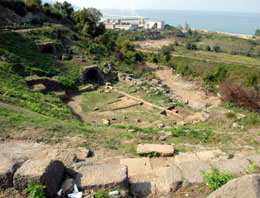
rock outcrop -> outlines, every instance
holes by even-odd
[[[40,184],[46,186],[45,191],[47,197],[53,197],[58,191],[64,175],[64,166],[62,162],[56,160],[42,159],[40,160],[29,160],[24,163],[17,171],[14,176],[13,181],[14,187],[19,190],[24,190],[27,186],[28,180],[33,180]]]
[[[127,187],[128,185],[128,174],[127,167],[123,165],[115,165],[109,164],[107,165],[97,165],[83,166],[76,170],[78,173],[75,180],[77,185],[83,190],[90,189],[110,188],[114,188]]]
[[[218,189],[208,196],[208,198],[259,198],[260,196],[260,175],[248,175],[229,181],[228,183]]]
[[[13,186],[12,179],[14,174],[17,170],[25,161],[25,159],[23,158],[11,158],[11,159],[1,156],[1,153],[0,155],[0,159],[1,163],[0,164],[0,189],[4,189],[9,188]]]

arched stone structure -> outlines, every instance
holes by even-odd
[[[81,73],[81,81],[84,83],[99,83],[104,81],[104,78],[102,70],[100,67],[96,65],[94,65],[90,66],[84,67]]]
[[[40,52],[43,53],[56,53],[56,47],[55,43],[50,42],[46,42],[44,43],[38,43],[37,46]]]

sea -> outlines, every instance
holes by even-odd
[[[157,21],[161,20],[170,25],[175,26],[181,25],[184,28],[186,23],[189,24],[190,28],[195,29],[215,31],[238,34],[251,35],[255,34],[256,29],[260,29],[260,13],[250,13],[228,12],[219,12],[197,11],[191,11],[169,10],[130,10],[108,9],[103,9],[102,12],[104,16],[109,15],[139,16],[148,17],[149,19],[145,21]]]

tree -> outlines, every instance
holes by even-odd
[[[72,21],[73,21],[72,16],[73,12],[74,14],[74,9],[71,4],[66,1],[62,3],[57,2],[53,5],[53,9],[54,13],[59,14],[64,18],[62,19],[66,19]]]
[[[210,45],[207,45],[206,48],[207,51],[211,51],[211,49]]]
[[[215,52],[220,52],[220,46],[219,45],[215,45],[213,48]]]
[[[257,29],[255,33],[255,36],[259,36],[260,38],[260,29]]]
[[[186,49],[191,50],[197,50],[197,45],[195,44],[193,44],[189,42],[187,42],[186,45]]]
[[[188,30],[190,29],[190,25],[186,22],[185,23],[185,29]]]
[[[187,30],[187,34],[188,36],[192,36],[192,30],[190,28]]]
[[[93,37],[96,37],[105,33],[105,27],[103,23],[99,23],[100,20],[103,15],[102,14],[100,11],[94,8],[89,8],[87,9],[85,8],[80,11],[76,12],[74,12],[73,18],[76,25],[77,30],[81,32],[84,35],[89,35]]]
[[[164,58],[167,63],[170,59],[171,57],[171,52],[174,51],[175,51],[174,46],[171,44],[167,46],[163,46],[160,51],[160,55],[161,53]]]
[[[41,7],[42,1],[40,0],[26,0],[25,3],[28,8],[32,10],[35,10]]]
[[[186,49],[190,50],[191,48],[191,44],[192,43],[188,42],[186,44]]]

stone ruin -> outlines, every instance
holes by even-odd
[[[81,75],[81,81],[84,83],[91,83],[98,84],[104,81],[104,76],[102,70],[99,66],[95,65],[91,65],[91,66],[84,67],[82,70]]]
[[[145,39],[149,39],[153,40],[156,39],[160,39],[161,37],[161,33],[159,32],[149,32],[144,34]]]
[[[56,51],[56,44],[52,42],[46,42],[42,43],[38,43],[37,45],[38,49],[41,53],[56,53],[57,49]]]

